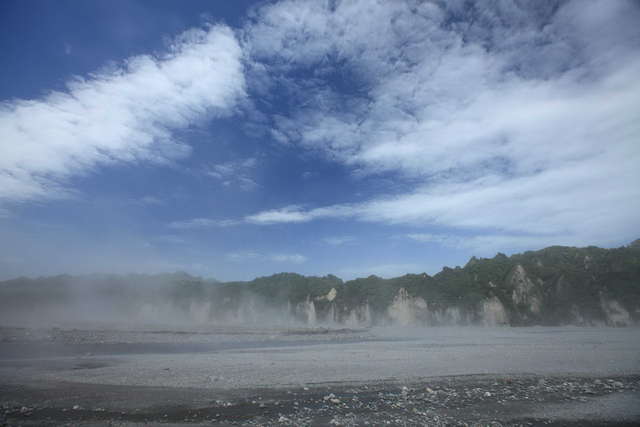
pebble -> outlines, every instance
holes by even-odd
[[[219,422],[240,409],[239,405],[252,405],[253,419],[230,423],[234,425],[284,425],[307,426],[322,424],[346,426],[365,425],[475,425],[502,426],[498,421],[487,419],[478,424],[477,419],[466,419],[458,414],[470,414],[483,405],[483,399],[489,398],[501,405],[513,402],[545,402],[563,399],[578,402],[588,402],[596,396],[639,387],[640,383],[630,382],[625,379],[549,378],[529,378],[525,377],[506,380],[443,381],[420,386],[414,385],[395,387],[385,385],[355,386],[329,393],[330,387],[325,389],[327,394],[314,394],[320,390],[311,388],[310,393],[291,393],[283,400],[272,400],[264,397],[238,401],[217,400],[209,403],[221,408],[230,408],[231,412],[215,414]],[[29,416],[34,408],[17,406],[2,407],[7,417],[13,414]],[[82,406],[75,404],[71,410],[81,410]],[[310,388],[304,386],[303,391],[308,392]],[[190,415],[185,421],[194,421]],[[105,409],[97,408],[92,411],[100,411]]]

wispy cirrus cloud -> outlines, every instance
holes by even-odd
[[[339,246],[344,245],[348,243],[354,242],[356,240],[355,237],[351,236],[332,236],[330,237],[326,237],[322,239],[323,242],[329,245],[334,246]]]
[[[268,259],[278,262],[284,262],[298,264],[306,262],[309,259],[305,256],[300,254],[274,254],[268,256]]]
[[[159,55],[143,55],[130,58],[123,63],[88,76],[68,81],[66,92],[53,92],[41,99],[4,101],[0,106],[0,201],[20,201],[64,196],[71,191],[68,185],[70,177],[88,172],[100,165],[144,162],[161,163],[187,156],[191,148],[174,139],[172,132],[204,118],[227,115],[238,101],[245,96],[245,84],[240,45],[231,30],[224,26],[212,26],[206,29],[192,29],[173,40],[166,53]]]
[[[232,220],[219,220],[208,218],[192,218],[192,219],[177,221],[170,222],[167,226],[172,229],[179,230],[187,230],[202,229],[218,227],[227,227],[232,226],[238,224],[238,221]]]
[[[535,241],[551,244],[585,244],[596,242],[603,244],[615,244],[619,239],[626,240],[637,233],[637,214],[640,210],[640,191],[634,186],[621,185],[612,188],[610,182],[612,175],[619,174],[623,182],[632,182],[637,173],[633,159],[616,158],[618,169],[599,168],[597,160],[574,163],[570,170],[552,170],[510,180],[499,176],[489,176],[463,183],[444,183],[419,188],[413,193],[375,199],[360,204],[327,206],[313,209],[287,208],[283,211],[271,210],[252,215],[250,222],[261,225],[290,222],[299,223],[325,219],[356,219],[361,221],[400,225],[421,226],[439,225],[461,230],[470,235],[474,231],[512,236],[501,241],[512,244],[519,239],[524,247],[536,236]]]
[[[245,218],[245,222],[256,224],[266,224],[289,223],[306,222],[313,219],[313,213],[310,211],[306,211],[297,206],[290,206],[279,209],[269,210],[250,215]]]
[[[254,171],[257,165],[257,160],[254,156],[245,159],[209,165],[206,169],[205,174],[217,180],[226,187],[236,187],[242,190],[247,191],[255,190],[259,185],[254,178]]]

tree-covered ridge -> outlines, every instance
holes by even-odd
[[[88,301],[95,307],[95,312],[107,314],[113,309],[123,317],[146,309],[162,320],[163,313],[178,314],[188,320],[196,310],[199,321],[240,321],[249,318],[260,322],[265,312],[282,321],[289,319],[314,324],[344,323],[381,324],[398,322],[431,325],[454,323],[506,323],[514,325],[545,324],[628,324],[640,321],[640,240],[613,250],[591,246],[584,248],[555,246],[508,256],[500,253],[492,258],[471,258],[464,267],[445,268],[434,276],[423,273],[385,279],[375,276],[345,281],[333,275],[319,277],[288,273],[280,273],[246,282],[220,282],[195,277],[185,273],[119,276],[115,275],[71,276],[65,275],[33,279],[21,278],[0,282],[0,308],[5,314],[36,307],[51,313],[58,313],[70,304],[80,307]]]

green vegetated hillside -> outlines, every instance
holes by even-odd
[[[60,276],[34,279],[20,278],[0,283],[0,320],[4,323],[51,321],[69,322],[86,320],[112,322],[232,324],[338,326],[359,327],[380,324],[417,325],[563,325],[568,324],[625,326],[640,322],[640,240],[617,249],[560,247],[556,246],[509,256],[498,254],[492,258],[473,258],[463,267],[445,268],[436,275],[411,274],[389,279],[371,276],[345,282],[336,276],[310,277],[292,273],[282,273],[245,282],[220,282],[198,278],[182,273],[157,275],[101,276]]]

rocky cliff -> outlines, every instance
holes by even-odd
[[[613,249],[561,247],[557,246],[510,256],[499,254],[492,258],[480,259],[474,257],[463,267],[445,268],[436,275],[412,274],[390,279],[371,276],[345,282],[334,276],[308,277],[292,273],[283,273],[246,282],[219,283],[181,274],[150,276],[60,276],[36,279],[16,279],[0,283],[0,322],[9,323],[24,319],[40,318],[59,321],[85,319],[108,321],[115,319],[145,322],[220,324],[287,325],[359,327],[374,325],[432,326],[445,325],[594,325],[627,326],[640,323],[640,240],[627,246]]]

